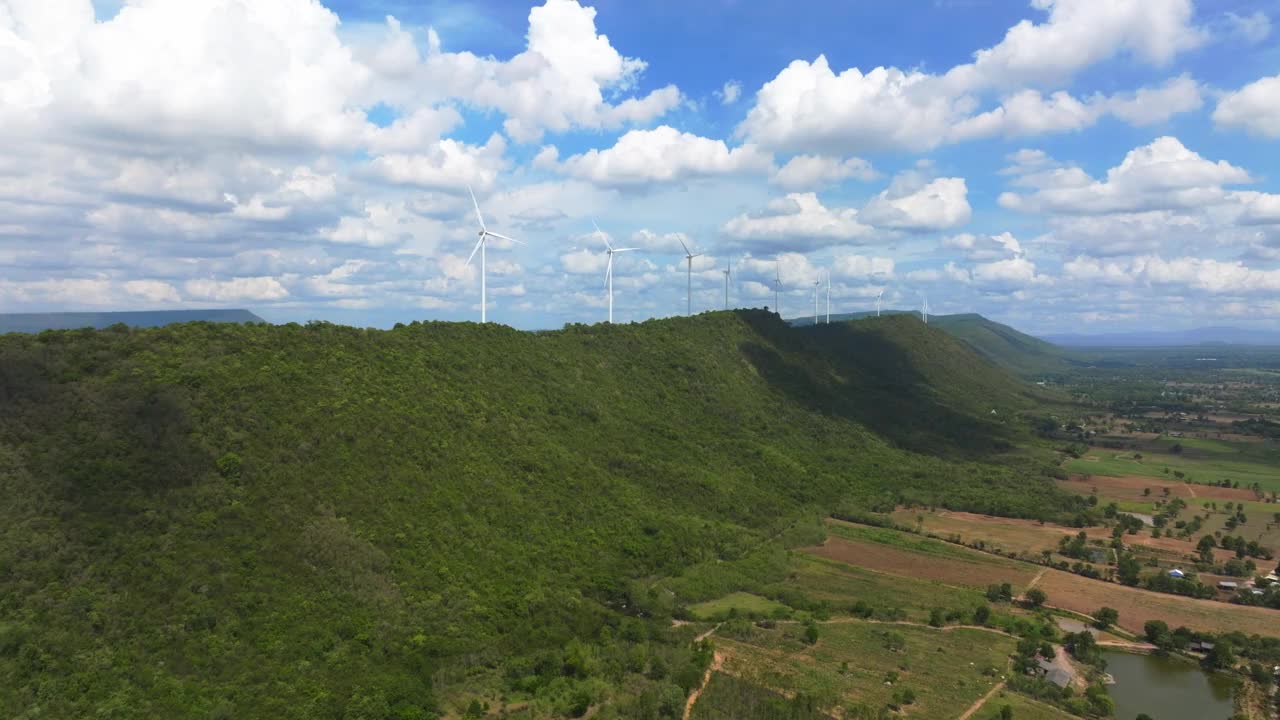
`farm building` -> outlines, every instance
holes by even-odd
[[[1037,673],[1058,687],[1066,687],[1072,683],[1072,674],[1054,662],[1040,658],[1038,661]]]
[[[1180,569],[1173,569],[1168,571],[1168,576],[1175,578],[1185,578],[1185,573]]]
[[[1231,581],[1220,581],[1217,586],[1219,590],[1230,591],[1234,591],[1238,589],[1239,583]]]

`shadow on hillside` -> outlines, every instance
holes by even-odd
[[[883,323],[869,330],[846,323],[790,329],[770,313],[744,313],[744,318],[767,343],[743,342],[739,348],[766,381],[795,401],[815,411],[851,419],[902,448],[935,456],[975,458],[1010,449],[1008,427],[956,407],[981,402],[980,387],[933,387],[916,364],[935,360],[922,344],[932,342],[931,332],[923,328],[896,334]],[[917,343],[914,353],[905,348],[903,343]],[[957,349],[945,347],[938,352],[952,352]]]

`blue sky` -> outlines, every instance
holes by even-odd
[[[466,264],[477,235],[466,187],[473,186],[492,228],[528,244],[493,242],[488,251],[488,319],[530,329],[605,319],[605,240],[639,250],[616,257],[614,301],[616,322],[683,313],[686,281],[681,240],[705,254],[693,265],[695,311],[723,306],[723,266],[733,263],[732,305],[773,305],[773,278],[781,276],[784,316],[811,312],[813,284],[831,282],[832,312],[865,311],[882,291],[888,307],[916,308],[926,294],[935,313],[976,312],[1037,332],[1231,324],[1275,328],[1280,308],[1280,134],[1280,47],[1273,28],[1280,0],[940,0],[904,2],[518,2],[247,0],[0,0],[0,74],[0,129],[16,149],[0,160],[0,312],[245,306],[274,321],[322,319],[376,327],[414,319],[479,319],[479,263]]]

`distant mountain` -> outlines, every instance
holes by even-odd
[[[1280,331],[1263,331],[1230,327],[1207,327],[1174,331],[1143,331],[1097,334],[1057,334],[1044,336],[1044,340],[1060,345],[1072,347],[1173,347],[1215,344],[1250,345],[1280,345]]]
[[[93,328],[103,328],[120,323],[133,327],[157,327],[178,323],[201,321],[227,323],[261,323],[265,321],[248,310],[240,309],[209,309],[195,310],[116,312],[23,313],[0,314],[0,334],[13,332],[32,333],[50,330]]]
[[[1032,375],[1065,370],[1078,363],[1071,353],[1045,340],[1028,335],[1006,325],[995,322],[977,314],[958,314],[954,315],[930,315],[929,324],[954,336],[980,356],[1005,369],[1020,375]],[[874,317],[874,312],[831,315],[832,323]],[[791,324],[798,326],[812,325],[812,317],[792,319]],[[919,312],[885,311],[885,315],[908,314],[918,316]]]

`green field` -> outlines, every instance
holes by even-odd
[[[991,698],[978,713],[973,716],[972,720],[999,720],[1001,707],[1007,705],[1013,710],[1013,720],[1075,720],[1076,716],[1055,707],[1030,699],[1018,694],[1002,691]],[[1130,720],[1129,717],[1117,720]]]
[[[966,627],[945,631],[922,627],[858,621],[821,623],[817,644],[808,646],[801,638],[801,624],[781,625],[770,630],[748,625],[732,638],[717,637],[717,644],[726,655],[725,671],[764,687],[784,687],[813,697],[823,709],[848,709],[861,704],[873,709],[891,704],[895,693],[909,688],[916,696],[906,712],[911,718],[953,719],[990,689],[1004,673],[1015,644],[1012,638]],[[885,684],[891,673],[898,674],[892,685]]]
[[[1280,449],[1271,443],[1230,441],[1209,439],[1161,437],[1143,444],[1138,450],[1116,450],[1098,447],[1091,449],[1087,456],[1069,461],[1064,467],[1070,473],[1109,476],[1143,476],[1174,481],[1173,471],[1181,471],[1193,483],[1214,484],[1229,480],[1244,488],[1256,483],[1265,491],[1280,491]],[[1184,451],[1176,454],[1170,451],[1175,444],[1181,444]]]
[[[787,610],[786,606],[763,597],[745,592],[734,592],[724,597],[690,606],[689,610],[694,617],[700,619],[711,619],[725,616],[735,610],[740,614],[750,616],[768,616],[779,610]]]

